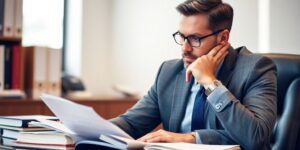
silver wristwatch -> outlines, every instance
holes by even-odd
[[[212,80],[214,81],[208,84],[203,85],[205,89],[205,93],[207,96],[211,94],[209,93],[211,93],[218,87],[222,85],[222,83],[218,80]]]

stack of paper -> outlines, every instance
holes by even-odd
[[[92,108],[87,106],[81,105],[65,99],[45,94],[43,94],[42,99],[46,104],[52,111],[65,125],[55,123],[48,121],[38,120],[46,126],[63,131],[70,134],[74,136],[81,137],[78,144],[87,144],[87,143],[95,145],[111,147],[119,149],[138,149],[142,148],[151,149],[159,148],[170,149],[200,149],[213,150],[236,149],[240,149],[238,145],[204,145],[200,144],[178,143],[148,143],[135,140],[122,130],[115,125],[99,116]],[[90,140],[88,141],[83,141],[81,140]]]

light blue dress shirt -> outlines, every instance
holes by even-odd
[[[181,133],[189,133],[194,131],[191,131],[191,129],[192,113],[193,109],[196,95],[200,88],[200,83],[199,85],[195,79],[191,89],[191,94],[190,94],[186,109],[185,115],[181,124],[181,129],[180,127]],[[217,92],[226,90],[226,87],[222,86],[221,87],[217,87],[217,88],[221,88],[223,90],[215,90],[209,95],[208,100],[210,96]],[[196,142],[197,144],[201,144],[202,143],[199,135],[197,133],[196,136]],[[223,61],[225,60],[222,60],[217,69],[216,73],[218,72],[223,64]]]
[[[186,133],[191,132],[191,124],[193,109],[194,104],[196,95],[200,88],[200,83],[199,85],[195,79],[191,89],[191,94],[188,101],[185,114],[184,118],[181,125],[181,131],[182,133]]]

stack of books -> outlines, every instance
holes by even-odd
[[[40,127],[31,124],[30,122],[36,121],[39,119],[45,119],[55,121],[59,120],[55,117],[51,116],[35,115],[26,115],[22,116],[0,116],[0,127],[2,143],[2,148],[12,147],[25,148],[51,149],[70,149],[74,147],[74,143],[72,139],[66,135],[48,128]]]
[[[16,145],[28,148],[33,148],[44,149],[42,148],[49,149],[73,149],[75,144],[74,140],[69,136],[63,133],[55,131],[46,131],[41,132],[24,132],[20,134],[16,141]]]

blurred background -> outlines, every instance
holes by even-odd
[[[82,80],[85,86],[86,90],[96,96],[113,96],[118,94],[112,87],[116,85],[120,85],[143,94],[146,93],[153,83],[160,64],[165,60],[177,58],[180,58],[180,48],[173,40],[172,35],[178,28],[179,15],[175,9],[175,7],[184,0],[71,0],[23,0],[23,29],[22,46],[36,45],[62,49],[62,72],[78,77]],[[298,18],[300,11],[300,0],[223,0],[233,6],[234,12],[234,18],[230,41],[233,47],[247,46],[253,53],[267,53],[265,52],[300,54],[299,48],[300,22]]]

